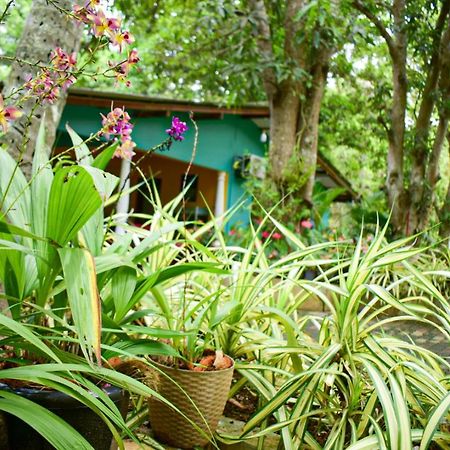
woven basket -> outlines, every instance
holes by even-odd
[[[150,423],[156,438],[162,442],[175,447],[186,449],[207,444],[211,439],[223,412],[230,388],[234,367],[234,361],[232,367],[223,370],[198,372],[173,368],[154,363],[157,369],[161,371],[156,378],[156,391],[169,401],[181,411],[207,435],[202,434],[180,414],[153,397],[149,397],[149,409]]]

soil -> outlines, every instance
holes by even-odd
[[[227,401],[224,412],[224,416],[229,418],[246,422],[248,421],[250,417],[256,410],[258,402],[258,398],[256,394],[249,389],[248,387],[244,386],[235,396]]]
[[[28,381],[23,380],[11,379],[2,378],[1,382],[6,385],[13,389],[26,388],[30,388],[44,390],[53,390],[39,384]],[[4,360],[0,362],[0,370],[19,367],[21,364],[12,361]],[[35,364],[30,361],[29,364]]]
[[[194,362],[190,362],[186,363],[185,361],[175,359],[171,357],[154,357],[153,360],[158,363],[166,366],[176,368],[198,372],[209,371],[224,370],[233,367],[233,361],[229,356],[225,355],[221,351],[205,350],[201,358]]]

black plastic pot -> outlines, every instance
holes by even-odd
[[[20,395],[48,409],[63,419],[82,435],[96,450],[110,450],[112,442],[112,433],[100,417],[90,409],[75,399],[61,392],[31,388],[12,389],[6,385],[0,382],[0,389],[5,389]],[[53,446],[29,425],[15,416],[8,414],[4,414],[8,436],[8,446],[0,450],[54,450]],[[112,386],[103,389],[119,409],[123,417],[127,414],[129,394],[117,387]]]
[[[310,281],[314,280],[318,275],[319,274],[317,270],[313,269],[308,269],[304,271],[303,275],[303,279]]]

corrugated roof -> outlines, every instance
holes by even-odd
[[[228,107],[219,103],[207,102],[197,102],[189,100],[171,99],[166,97],[156,96],[149,96],[138,94],[127,94],[108,91],[101,91],[85,88],[70,88],[67,102],[70,104],[77,104],[109,108],[112,101],[119,102],[121,106],[137,111],[160,112],[191,112],[218,114],[231,114],[255,117],[270,117],[269,109],[267,105],[263,103],[252,103],[244,105],[240,107]]]

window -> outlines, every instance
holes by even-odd
[[[138,190],[136,196],[136,212],[147,214],[153,214],[153,209],[150,204],[148,199],[152,199],[152,195],[148,192],[147,185],[144,183]],[[162,179],[160,178],[151,178],[147,180],[149,188],[153,191],[153,195],[161,195]]]
[[[186,178],[186,186],[188,186],[188,189],[185,196],[185,200],[188,202],[195,202],[197,201],[198,189],[198,176],[194,174],[188,174]],[[185,176],[184,173],[181,177],[180,184],[180,192],[181,190],[182,192],[184,183]]]

